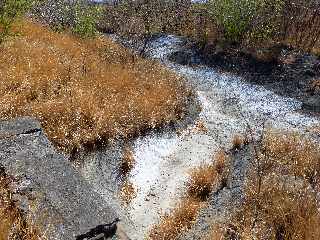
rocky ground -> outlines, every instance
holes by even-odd
[[[312,81],[320,79],[320,57],[288,48],[284,46],[278,46],[267,49],[261,49],[260,55],[237,47],[222,48],[221,46],[209,46],[205,48],[199,48],[197,44],[185,39],[182,49],[171,54],[170,59],[180,64],[187,64],[196,65],[200,64],[215,68],[217,71],[233,73],[243,77],[246,82],[262,86],[282,96],[294,98],[304,103],[302,109],[317,114],[320,110],[320,97],[319,90],[312,87]]]

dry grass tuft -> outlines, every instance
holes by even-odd
[[[316,79],[311,82],[310,90],[314,92],[315,93],[320,93],[320,79]]]
[[[208,236],[207,238],[206,236],[206,240],[224,240],[225,238],[225,233],[224,229],[221,226],[217,225],[213,225],[215,226],[211,226],[210,232]]]
[[[263,141],[263,146],[264,158],[267,158],[272,168],[271,173],[275,169],[280,169],[281,173],[288,174],[305,179],[309,184],[314,187],[320,184],[320,149],[317,143],[311,141],[296,133],[290,133],[286,134],[279,132],[269,132],[265,137]]]
[[[132,149],[130,147],[126,146],[123,152],[123,155],[121,164],[120,169],[122,174],[125,175],[129,173],[133,168],[135,163],[135,161]]]
[[[242,208],[236,215],[232,222],[239,239],[270,239],[279,240],[283,239],[288,240],[303,240],[320,239],[320,232],[318,227],[320,223],[320,216],[317,204],[317,198],[315,193],[306,187],[289,187],[284,184],[282,180],[274,175],[266,177],[266,181],[258,192],[257,190],[258,186],[254,184],[247,185],[247,190],[245,202]]]
[[[195,124],[195,131],[198,132],[207,133],[208,131],[208,129],[204,122],[202,120],[198,120]]]
[[[189,196],[194,198],[203,201],[207,199],[215,186],[218,182],[218,175],[214,166],[209,164],[205,164],[192,170],[190,174],[190,179],[187,186],[188,194]]]
[[[157,63],[137,57],[107,38],[99,37],[90,40],[78,39],[70,34],[54,32],[38,24],[26,20],[18,29],[21,34],[0,46],[1,50],[0,61],[0,119],[5,119],[23,115],[30,115],[39,119],[44,127],[49,138],[58,146],[66,151],[71,151],[84,146],[89,146],[115,138],[128,138],[138,134],[150,128],[154,128],[176,120],[182,117],[184,110],[186,90],[178,77]]]
[[[227,175],[226,169],[227,157],[225,151],[219,151],[216,155],[213,163],[209,164],[205,164],[196,168],[191,171],[189,181],[187,184],[187,192],[189,197],[196,199],[200,201],[205,201],[209,197],[211,192],[215,189],[218,189],[225,182]]]
[[[181,201],[173,210],[170,214],[164,215],[161,219],[161,223],[152,229],[149,236],[149,240],[164,240],[162,239],[171,240],[175,239],[184,229],[190,228],[195,220],[199,210],[201,207],[201,203],[197,199],[187,198]]]
[[[233,149],[238,150],[240,149],[245,145],[246,141],[245,137],[241,135],[235,135],[232,140],[232,143]]]
[[[125,181],[120,191],[120,197],[123,202],[127,204],[129,204],[136,196],[136,190],[133,184],[129,181]]]
[[[16,239],[31,240],[36,240],[41,239],[37,232],[32,226],[28,224],[23,213],[16,205],[12,198],[12,194],[9,190],[9,185],[12,180],[10,177],[6,176],[2,170],[0,170],[0,240]]]

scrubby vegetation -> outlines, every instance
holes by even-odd
[[[121,167],[120,165],[120,170],[123,175],[126,175],[133,169],[135,162],[134,156],[131,147],[127,146],[126,146],[123,151],[122,158]]]
[[[0,45],[11,33],[11,29],[13,24],[17,19],[25,14],[32,6],[36,1],[37,0],[5,0],[0,2]]]
[[[244,201],[241,207],[235,213],[227,224],[223,226],[213,227],[213,232],[209,239],[271,239],[278,240],[282,239],[289,240],[308,240],[320,238],[320,232],[317,226],[320,224],[320,214],[318,206],[319,179],[320,150],[317,144],[305,138],[299,134],[293,133],[274,132],[270,131],[263,139],[262,143],[253,150],[252,162],[246,180]]]
[[[171,239],[175,239],[178,235],[180,233],[184,230],[186,230],[191,227],[195,220],[199,210],[203,204],[197,200],[190,198],[185,198],[168,214],[164,215],[161,219],[161,223],[153,228],[150,233],[149,238],[151,240]]]
[[[127,138],[144,131],[181,118],[184,111],[184,102],[188,92],[178,77],[169,71],[162,68],[158,63],[136,57],[128,51],[105,38],[99,37],[89,40],[83,40],[65,33],[56,33],[36,23],[26,20],[21,26],[15,27],[21,36],[15,38],[1,46],[0,65],[0,118],[5,119],[25,115],[30,115],[39,119],[51,140],[58,146],[67,151],[71,151],[84,145],[91,145],[97,142],[103,142],[109,139],[120,138]]]
[[[247,48],[251,51],[282,44],[307,51],[311,51],[315,53],[319,53],[320,38],[319,29],[320,29],[319,4],[317,1],[309,0],[305,1],[295,0],[246,0],[240,1],[212,0],[205,3],[192,3],[189,1],[163,1],[159,0],[143,1],[132,1],[128,0],[106,7],[106,8],[99,26],[101,30],[110,32],[116,32],[125,36],[147,38],[151,35],[159,33],[171,33],[191,37],[200,43],[204,47],[209,44],[218,44],[221,46],[227,46],[230,44],[240,45]]]
[[[34,227],[30,224],[28,222],[22,210],[17,207],[15,202],[13,198],[12,192],[10,191],[9,186],[12,181],[11,177],[5,174],[4,170],[0,167],[0,240],[16,239],[29,240],[36,240],[41,239],[40,236]]]

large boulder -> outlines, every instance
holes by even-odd
[[[31,217],[39,228],[41,232],[45,232],[48,239],[55,239],[59,240],[70,239],[74,239],[78,236],[86,233],[102,224],[110,223],[117,219],[117,215],[112,207],[103,200],[100,195],[93,191],[91,186],[85,181],[74,167],[70,163],[65,155],[57,151],[48,140],[41,128],[39,122],[31,118],[21,118],[16,120],[0,122],[0,165],[5,169],[6,173],[14,177],[15,181],[13,188],[14,197],[22,208],[24,207],[26,211]]]

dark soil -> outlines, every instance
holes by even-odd
[[[181,51],[173,53],[169,59],[179,64],[204,65],[215,68],[219,71],[230,72],[243,76],[247,82],[264,86],[266,89],[271,90],[280,95],[297,99],[303,103],[303,110],[315,114],[320,114],[320,93],[319,89],[312,89],[312,82],[315,80],[320,80],[320,58],[316,56],[307,53],[303,53],[283,46],[279,46],[268,49],[261,50],[262,54],[257,57],[248,51],[235,46],[230,46],[227,48],[222,48],[218,46],[213,46],[204,48],[200,48],[195,44],[186,41],[186,44],[183,44]]]

